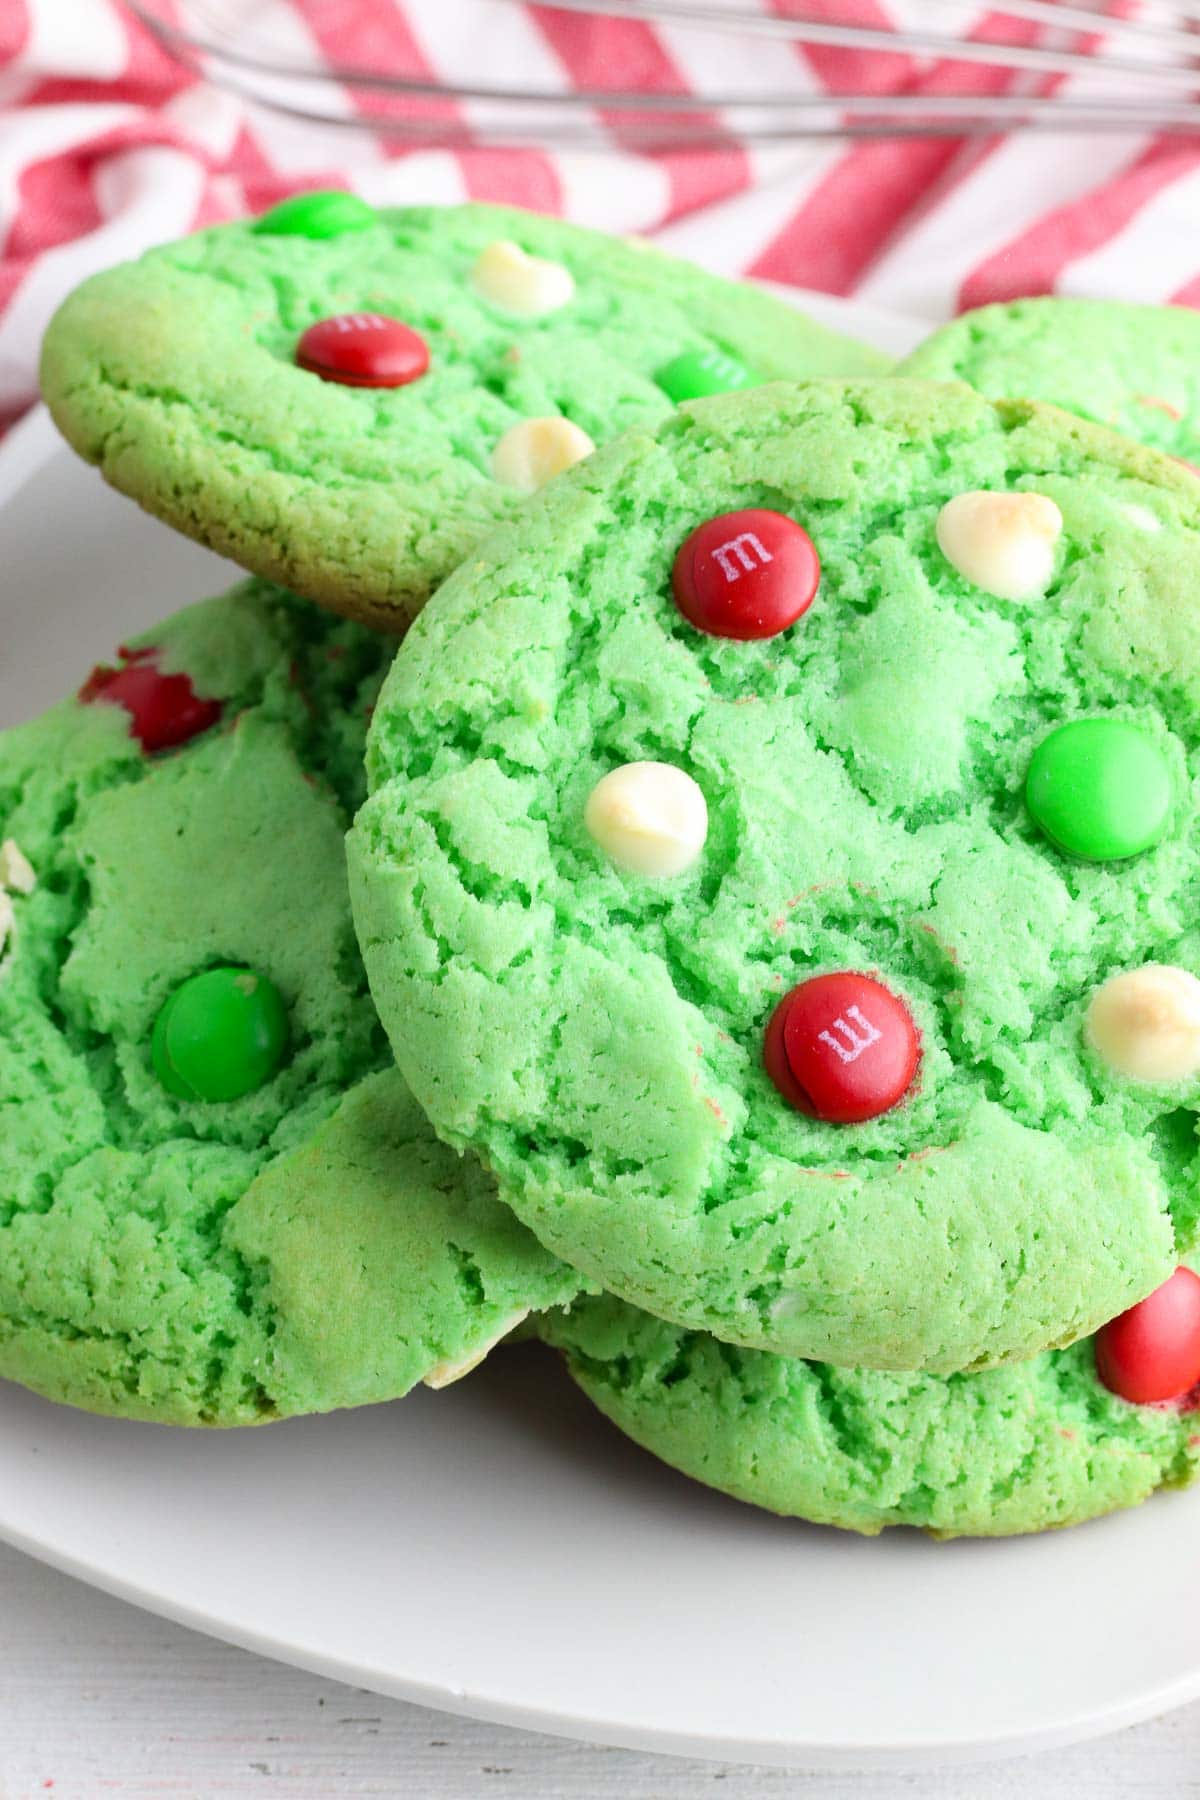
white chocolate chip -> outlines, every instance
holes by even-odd
[[[504,1320],[495,1333],[477,1350],[457,1360],[444,1360],[436,1364],[423,1378],[424,1385],[435,1390],[445,1388],[462,1378],[482,1363],[491,1351],[499,1343],[528,1316],[529,1308],[522,1308]]]
[[[492,457],[492,468],[496,481],[531,495],[554,477],[592,453],[595,445],[588,435],[569,420],[558,416],[523,420],[506,432],[496,445]]]
[[[1180,967],[1151,963],[1109,978],[1093,995],[1085,1021],[1085,1036],[1102,1059],[1115,1071],[1138,1081],[1153,1083],[1180,1082],[1200,1074],[1200,980]]]
[[[575,292],[575,281],[568,269],[560,264],[527,254],[520,246],[509,240],[496,240],[484,248],[472,270],[472,283],[484,298],[514,315],[526,318],[542,316],[568,305]]]
[[[705,797],[693,778],[675,765],[641,760],[621,766],[603,777],[590,792],[583,820],[590,835],[607,857],[624,871],[656,878],[677,875],[690,866],[702,851],[709,830]]]
[[[30,863],[12,838],[0,842],[0,889],[7,889],[25,895],[31,894],[36,886],[36,875]]]
[[[1142,504],[1134,502],[1125,502],[1120,504],[1119,509],[1126,519],[1138,528],[1148,532],[1157,533],[1162,529],[1162,522],[1155,513]]]
[[[14,925],[14,912],[11,897],[4,891],[0,889],[0,954],[2,954]]]
[[[944,556],[970,583],[997,597],[1014,601],[1033,599],[1045,590],[1053,571],[1055,546],[1064,525],[1059,507],[1045,495],[1028,492],[971,491],[955,496],[942,507],[936,523],[937,542]]]

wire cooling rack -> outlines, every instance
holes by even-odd
[[[132,0],[133,9],[171,52],[245,98],[298,118],[334,125],[363,125],[416,145],[501,144],[672,149],[850,136],[956,136],[1010,130],[1179,132],[1200,131],[1200,0],[1013,0],[984,9],[970,0],[724,0],[562,0],[552,9],[511,0],[379,0],[367,9],[343,0]]]

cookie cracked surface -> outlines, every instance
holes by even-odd
[[[1193,1238],[1198,1204],[1197,1082],[1139,1085],[1102,1063],[1082,1031],[1091,993],[1114,971],[1152,961],[1200,971],[1195,905],[1200,865],[1195,789],[1200,663],[1200,499],[1192,478],[1163,459],[1049,408],[987,402],[963,388],[892,381],[778,386],[687,406],[656,433],[633,433],[568,474],[450,578],[402,647],[376,710],[367,756],[373,792],[351,835],[352,898],[371,985],[403,1073],[442,1136],[480,1151],[517,1214],[559,1255],[648,1312],[727,1340],[842,1365],[950,1372],[1020,1359],[1079,1339],[1165,1280]],[[764,1031],[781,995],[808,977],[842,969],[874,975],[904,1002],[921,1036],[912,1091],[868,1122],[835,1126],[788,1103],[764,1070]],[[1109,713],[1136,722],[1171,770],[1172,819],[1155,847],[1125,861],[1085,863],[1054,847],[1027,812],[1023,787],[1033,749],[1063,719]],[[818,597],[793,628],[754,643],[711,636],[688,623],[671,596],[672,559],[700,523],[735,508],[774,509],[810,533],[822,563]],[[585,828],[588,794],[612,768],[645,761],[678,765],[703,789],[709,825],[702,853],[680,873],[652,880],[615,865]],[[958,493],[1036,491],[1063,519],[1045,592],[1002,600],[972,584],[938,547],[937,517]]]
[[[546,1340],[564,1350],[572,1377],[607,1417],[640,1445],[693,1478],[770,1511],[872,1535],[897,1524],[918,1527],[941,1537],[1013,1535],[1073,1525],[1142,1502],[1158,1489],[1190,1486],[1200,1469],[1200,1413],[1183,1406],[1134,1406],[1107,1391],[1096,1376],[1091,1340],[1003,1368],[944,1377],[834,1367],[742,1349],[664,1323],[608,1297],[582,1300],[565,1315],[547,1316],[540,1328]]]
[[[513,209],[470,205],[380,210],[369,223],[328,238],[256,230],[251,221],[213,228],[90,279],[65,302],[46,332],[41,371],[43,393],[64,436],[117,487],[170,524],[250,569],[353,617],[397,631],[488,529],[518,513],[523,494],[493,477],[495,447],[522,420],[557,418],[597,443],[668,417],[674,404],[653,377],[682,352],[732,354],[760,379],[880,371],[887,362],[878,352],[826,330],[761,291],[721,280],[659,251]],[[341,385],[295,365],[298,341],[318,320],[396,317],[425,340],[429,370],[397,389]],[[528,317],[482,290],[476,271],[485,253],[503,243],[567,270],[574,288],[552,311]]]
[[[183,1424],[238,1424],[396,1397],[443,1366],[467,1362],[521,1312],[567,1297],[579,1284],[501,1207],[483,1170],[439,1144],[393,1066],[373,1013],[351,927],[341,838],[360,791],[365,722],[391,649],[387,641],[258,583],[179,614],[125,652],[128,670],[145,671],[150,643],[169,700],[183,671],[207,704],[198,731],[178,748],[150,756],[133,733],[128,707],[99,698],[71,700],[0,737],[0,864],[12,919],[0,959],[0,1375],[89,1410]],[[178,1097],[161,1085],[152,1054],[153,1025],[170,995],[199,972],[218,965],[252,968],[281,995],[289,1023],[289,1046],[276,1072],[240,1098],[210,1104]]]

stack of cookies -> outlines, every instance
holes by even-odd
[[[44,345],[45,398],[71,445],[149,511],[243,564],[253,578],[124,646],[51,713],[0,740],[0,1375],[89,1410],[180,1424],[234,1425],[383,1400],[460,1378],[518,1326],[557,1346],[584,1392],[636,1441],[703,1482],[775,1511],[870,1533],[892,1524],[989,1535],[1071,1524],[1190,1480],[1200,1467],[1200,1279],[1187,1265],[1200,1231],[1200,728],[1200,380],[1200,318],[1190,313],[1048,300],[986,310],[947,327],[898,369],[770,298],[634,245],[496,207],[379,211],[328,193],[202,233],[86,283],[60,310]]]

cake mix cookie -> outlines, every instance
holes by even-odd
[[[342,837],[358,794],[366,720],[388,655],[386,641],[258,583],[178,615],[91,676],[77,697],[0,738],[0,1375],[90,1410],[179,1423],[234,1424],[397,1397],[419,1380],[452,1380],[530,1309],[560,1301],[579,1285],[502,1207],[482,1169],[438,1143],[390,1062],[367,993],[349,917]]]
[[[258,220],[213,228],[91,279],[64,304],[45,337],[42,390],[65,437],[115,485],[160,518],[240,563],[349,615],[399,630],[486,530],[517,513],[527,493],[619,431],[666,418],[677,401],[774,378],[882,370],[884,357],[830,332],[762,292],[723,281],[661,252],[520,211],[480,205],[376,211],[347,195],[304,195]]]
[[[991,397],[1024,397],[1050,402],[1190,462],[1200,462],[1200,313],[1190,308],[1079,299],[1037,298],[997,304],[966,313],[935,333],[901,364],[900,373],[940,380],[959,379]]]
[[[872,1535],[891,1525],[919,1526],[940,1536],[1001,1536],[1069,1525],[1141,1502],[1158,1488],[1188,1486],[1200,1466],[1200,1418],[1191,1399],[1137,1405],[1110,1391],[1098,1377],[1092,1340],[1008,1367],[951,1376],[844,1369],[743,1349],[666,1324],[608,1297],[582,1301],[569,1314],[544,1321],[544,1336],[565,1350],[571,1375],[605,1415],[646,1449],[699,1481],[774,1512]]]
[[[442,1136],[481,1151],[518,1215],[559,1255],[649,1312],[739,1343],[844,1365],[951,1372],[1021,1358],[1080,1338],[1163,1281],[1193,1237],[1199,1197],[1200,947],[1193,900],[1200,850],[1194,787],[1200,678],[1200,488],[1171,461],[1052,409],[985,401],[965,387],[892,380],[779,386],[687,405],[655,433],[631,433],[562,479],[451,577],[402,647],[377,707],[367,752],[372,794],[351,836],[351,893],[373,992],[405,1077]]]

